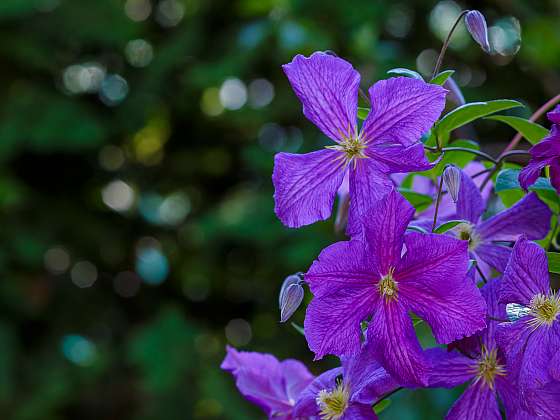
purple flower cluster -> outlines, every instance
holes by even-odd
[[[483,165],[473,162],[463,171],[456,168],[445,176],[450,193],[437,191],[437,184],[417,176],[412,187],[438,196],[437,205],[419,213],[398,191],[399,174],[424,171],[435,167],[426,158],[421,137],[432,128],[444,108],[446,89],[414,78],[397,77],[377,82],[369,90],[371,110],[360,128],[357,122],[359,75],[347,61],[324,53],[315,53],[309,57],[298,56],[283,68],[303,106],[303,114],[335,143],[322,150],[302,155],[281,153],[276,156],[273,176],[276,215],[288,227],[299,227],[329,217],[337,194],[349,200],[347,233],[349,240],[332,244],[323,250],[302,278],[296,277],[281,289],[282,321],[296,310],[304,295],[300,284],[306,283],[314,296],[306,310],[304,329],[308,345],[317,360],[326,355],[337,355],[342,365],[314,378],[300,362],[289,360],[281,362],[269,355],[239,352],[229,347],[222,368],[231,372],[241,393],[264,410],[270,418],[295,419],[377,419],[373,406],[401,388],[468,386],[448,412],[447,419],[501,419],[500,406],[511,419],[560,419],[560,295],[551,289],[545,250],[531,240],[544,239],[550,230],[551,212],[533,191],[511,207],[487,216],[492,185],[473,178]],[[535,181],[543,167],[549,164],[553,185],[560,186],[560,126],[554,125],[550,136],[531,149],[533,160],[520,176],[524,187]],[[428,324],[439,347],[423,349],[415,330],[416,321]],[[454,225],[443,233],[432,233],[432,220]],[[552,122],[560,125],[560,108],[548,114]]]

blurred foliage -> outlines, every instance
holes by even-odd
[[[326,140],[301,114],[301,109],[280,68],[296,54],[327,48],[352,61],[360,70],[364,88],[395,67],[413,68],[425,73],[440,46],[444,17],[458,7],[481,8],[491,25],[513,25],[512,16],[520,20],[523,44],[517,55],[485,56],[475,44],[456,35],[443,67],[454,70],[468,101],[511,98],[529,105],[516,113],[524,117],[560,89],[560,6],[556,0],[463,2],[344,0],[3,0],[0,4],[0,92],[0,212],[2,216],[0,246],[0,412],[6,420],[260,418],[260,413],[238,396],[231,378],[219,370],[225,344],[302,359],[316,373],[334,364],[334,359],[314,364],[303,338],[288,324],[278,324],[277,292],[285,275],[306,269],[321,249],[336,239],[329,221],[295,231],[284,228],[274,216],[270,176],[275,152],[281,151],[304,152],[322,146]],[[426,390],[396,394],[381,417],[405,419],[440,419],[460,390]],[[460,133],[462,139],[480,140],[483,149],[493,151],[514,134],[504,123],[488,120],[476,123],[476,132]],[[293,320],[302,325],[304,313],[300,309]]]

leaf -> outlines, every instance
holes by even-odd
[[[486,117],[485,119],[493,120],[505,123],[507,124],[523,135],[531,144],[537,143],[549,134],[549,130],[539,124],[520,117],[500,115]]]
[[[391,400],[387,398],[385,398],[374,405],[373,409],[376,414],[378,415],[391,405]]]
[[[476,157],[474,154],[462,151],[447,151],[437,165],[429,171],[423,172],[424,176],[430,177],[434,180],[443,173],[443,171],[446,165],[451,163],[461,168],[463,168]],[[449,144],[450,147],[459,147],[476,150],[480,149],[479,144],[471,140],[459,139]],[[437,153],[428,152],[428,160],[433,161],[440,155]]]
[[[406,230],[409,231],[413,231],[421,233],[429,233],[427,230],[419,226],[411,225],[409,225]]]
[[[441,86],[446,82],[448,78],[452,76],[455,72],[454,70],[448,70],[441,72],[433,78],[430,82],[432,84],[436,84]]]
[[[548,271],[552,273],[560,274],[560,253],[554,252],[547,252],[548,266]]]
[[[371,109],[363,107],[358,107],[358,113],[357,115],[360,120],[365,120],[367,117]]]
[[[387,73],[391,74],[395,74],[401,76],[409,77],[424,81],[423,77],[417,72],[409,69],[403,68],[393,68],[395,69],[388,70]]]
[[[448,231],[456,226],[461,223],[468,223],[468,221],[460,219],[461,220],[451,220],[444,223],[438,226],[434,231],[434,233],[442,234]]]
[[[297,324],[293,322],[291,322],[292,327],[299,333],[304,336],[305,336],[305,333],[303,327],[302,327]]]
[[[495,190],[500,196],[505,206],[510,206],[516,202],[524,196],[524,192],[519,183],[518,178],[520,170],[516,169],[504,169],[498,173],[495,184]],[[540,199],[548,205],[555,214],[560,210],[560,203],[558,195],[548,178],[539,177],[535,183],[528,190],[536,192]]]
[[[446,145],[450,132],[477,119],[500,111],[522,106],[523,106],[520,102],[512,100],[493,100],[495,101],[469,103],[456,108],[447,114],[437,123],[436,127],[437,135],[439,135],[442,145]]]
[[[417,211],[421,211],[429,207],[432,203],[433,199],[430,195],[422,194],[406,188],[399,188],[399,192],[415,207]]]

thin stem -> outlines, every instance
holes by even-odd
[[[512,150],[501,154],[498,159],[500,160],[498,161],[503,161],[512,156],[530,156],[530,152],[527,150]]]
[[[444,151],[460,151],[470,153],[484,158],[484,159],[489,161],[493,163],[497,163],[497,160],[488,154],[479,150],[460,147],[446,147],[441,150]]]
[[[560,215],[557,214],[556,217],[556,223],[549,241],[548,242],[546,249],[548,250],[553,243],[554,240],[557,235],[558,231],[559,224],[559,220],[558,219]]]
[[[480,191],[484,190],[484,188],[490,180],[494,174],[498,171],[501,166],[501,162],[499,162],[493,166],[487,176],[483,181],[480,187]]]
[[[491,170],[490,168],[486,168],[486,169],[480,171],[472,176],[471,178],[474,179],[485,173],[489,172]]]
[[[555,105],[560,102],[560,94],[559,94],[552,98],[544,104],[530,117],[530,121],[534,122],[540,118],[543,114]],[[523,136],[519,131],[512,139],[502,153],[503,154],[508,152],[514,148],[519,143]]]
[[[465,14],[469,11],[464,9],[458,17],[447,36],[446,40],[445,40],[439,55],[432,75],[432,79],[437,75],[439,71],[441,66],[447,49],[451,39],[451,37],[457,26]]]
[[[361,87],[360,86],[358,93],[359,91],[359,95],[371,108],[371,103],[369,98]]]
[[[488,281],[480,268],[478,264],[475,264],[476,269],[479,274],[481,277],[484,283],[487,284],[488,282]]]
[[[443,176],[441,176],[436,200],[436,204],[434,214],[432,229],[431,231],[434,232],[435,228],[436,228],[438,212],[441,199],[443,183]]]
[[[490,320],[501,322],[508,322],[510,321],[506,319],[496,318],[489,315],[486,317]]]
[[[399,387],[395,389],[382,396],[382,397],[378,399],[376,403],[373,405],[377,405],[378,404],[385,399],[388,398],[393,395],[399,391],[404,389],[404,387]]]

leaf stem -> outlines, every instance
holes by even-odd
[[[436,227],[437,222],[437,218],[439,210],[439,207],[441,199],[443,183],[443,176],[441,176],[439,185],[434,214],[433,222],[431,231],[433,233]]]
[[[497,163],[497,160],[488,154],[479,150],[475,149],[471,149],[462,147],[446,147],[439,149],[437,147],[423,146],[428,150],[432,152],[447,152],[458,151],[470,153],[476,155],[485,159],[495,164]]]
[[[531,116],[529,120],[533,122],[537,120],[547,111],[555,105],[560,102],[560,93],[552,98],[544,104]],[[519,143],[523,136],[520,132],[517,132],[510,142],[506,147],[502,153],[502,155],[512,150]]]
[[[438,73],[442,64],[447,48],[450,43],[451,37],[455,30],[457,26],[463,17],[470,10],[463,10],[458,17],[448,34],[445,40],[437,60],[431,79],[433,79]]]

